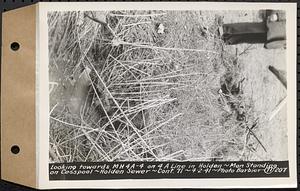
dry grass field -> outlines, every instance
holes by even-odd
[[[286,66],[284,50],[265,50],[261,44],[255,45],[246,44],[230,46],[224,44],[217,32],[218,27],[224,23],[261,21],[261,13],[256,11],[113,11],[111,12],[52,12],[48,14],[49,38],[50,126],[50,162],[118,161],[210,161],[255,160],[287,160],[287,131],[286,106],[282,108],[273,119],[269,120],[271,113],[279,102],[286,96],[285,88],[268,69],[269,64],[285,71]]]

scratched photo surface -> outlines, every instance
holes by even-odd
[[[267,10],[235,11],[164,11],[159,10],[127,11],[90,11],[48,12],[49,62],[50,125],[49,140],[50,144],[49,163],[68,162],[132,161],[252,161],[288,160],[287,147],[288,138],[287,133],[286,78],[286,48],[267,48],[265,43],[227,43],[224,33],[230,34],[225,25],[235,23],[265,23],[267,19],[279,20],[282,13],[269,18]],[[270,41],[270,46],[275,45]]]

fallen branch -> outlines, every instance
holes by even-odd
[[[216,54],[220,54],[218,52],[209,50],[197,49],[178,48],[174,48],[162,47],[144,44],[135,43],[131,43],[127,42],[117,39],[112,41],[112,44],[116,46],[120,44],[125,45],[136,46],[136,47],[152,49],[160,50],[173,51],[181,51],[198,52],[204,52]]]
[[[270,115],[269,120],[270,121],[275,117],[278,112],[282,109],[287,102],[287,98],[286,97],[280,101],[278,105],[274,108]]]
[[[272,66],[269,66],[268,68],[277,78],[284,86],[287,90],[287,81],[286,76],[283,71],[279,70]]]
[[[255,122],[251,127],[250,129],[247,125],[246,127],[251,135],[253,135],[253,136],[258,142],[266,153],[267,151],[263,144],[262,143],[255,134],[252,129],[257,126],[257,122]]]

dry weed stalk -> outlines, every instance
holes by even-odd
[[[242,151],[245,147],[244,139],[239,135],[246,133],[221,108],[216,90],[219,86],[218,79],[221,74],[213,68],[221,58],[220,47],[215,45],[218,41],[213,33],[207,30],[204,36],[201,27],[212,28],[216,27],[215,21],[196,12],[127,11],[111,11],[107,17],[107,24],[99,22],[92,13],[72,12],[54,12],[49,15],[49,48],[50,62],[49,66],[51,82],[61,86],[84,67],[89,67],[92,71],[90,76],[92,101],[85,103],[86,112],[78,118],[68,112],[68,108],[55,106],[60,100],[60,87],[52,89],[50,102],[52,107],[51,114],[50,141],[57,149],[51,155],[54,161],[69,161],[160,160],[168,161],[197,160],[227,160],[229,155],[240,157],[240,153],[236,154],[232,150]],[[165,22],[169,30],[163,35],[156,33],[156,23]]]

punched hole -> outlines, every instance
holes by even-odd
[[[16,42],[11,43],[11,46],[10,46],[13,51],[17,51],[20,47],[20,44]]]
[[[11,152],[14,154],[18,154],[20,151],[20,150],[19,146],[15,145],[14,144],[11,148]]]

